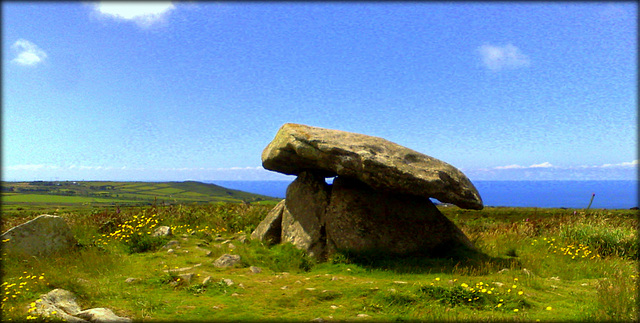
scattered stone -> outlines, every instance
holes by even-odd
[[[131,322],[131,319],[118,316],[108,309],[104,308],[95,308],[82,311],[76,301],[75,295],[68,291],[61,289],[54,289],[48,293],[41,295],[40,299],[35,301],[35,314],[46,317],[50,317],[74,323],[95,322]]]
[[[502,273],[510,271],[508,268],[504,268],[502,269],[497,272],[498,274],[502,274]]]
[[[191,281],[194,275],[193,273],[185,273],[187,274],[182,274],[178,275],[179,278],[187,284],[189,284]]]
[[[262,164],[266,169],[290,175],[297,175],[305,171],[313,172],[325,177],[348,177],[357,179],[378,190],[389,190],[393,192],[435,198],[444,203],[452,203],[462,208],[483,209],[482,201],[476,189],[467,177],[456,168],[442,161],[381,138],[343,131],[320,128],[297,124],[287,123],[281,127],[273,140],[262,152]]]
[[[505,286],[504,285],[504,283],[500,282],[493,282],[493,284],[494,284],[499,287]]]
[[[239,242],[243,244],[246,243],[247,239],[247,236],[246,235],[243,235],[239,236],[236,240]]]
[[[132,320],[128,318],[118,316],[109,309],[105,308],[95,308],[86,310],[77,313],[77,317],[93,322],[131,322]]]
[[[236,297],[240,296],[240,294],[233,292],[235,293],[233,293],[229,296]]]
[[[335,305],[332,305],[330,306],[332,310],[333,308],[334,310],[339,308],[339,307]]]
[[[211,276],[207,276],[202,282],[202,286],[203,285],[205,286],[210,284],[211,280]]]
[[[170,240],[167,244],[162,247],[163,248],[168,249],[174,246],[176,246],[180,243],[176,240]]]
[[[209,250],[205,252],[205,257],[211,257],[213,253],[211,253],[213,252]]]
[[[236,264],[240,262],[241,258],[242,257],[238,255],[224,254],[214,261],[213,265],[216,267],[221,268],[234,266]]]
[[[254,266],[250,266],[250,269],[249,267],[250,272],[256,274],[261,272],[262,270],[261,268]]]
[[[318,317],[313,319],[312,318],[311,322],[321,322],[319,323],[324,322],[326,321],[320,317]]]
[[[561,279],[557,276],[553,276],[555,277],[550,277],[549,279],[551,280],[558,281]]]
[[[392,283],[397,284],[407,284],[407,282],[403,281],[395,281]]]
[[[1,235],[0,238],[3,242],[3,252],[28,255],[29,256],[47,256],[57,253],[65,253],[76,249],[77,242],[72,233],[69,227],[62,217],[47,214],[43,214],[29,221],[10,229]]]
[[[228,286],[230,286],[234,285],[234,283],[231,279],[225,278],[224,279],[223,277],[222,282]]]
[[[167,252],[169,254],[171,254],[175,252],[175,250],[173,249],[168,249]]]
[[[357,317],[364,318],[370,317],[370,315],[366,314],[357,314]]]
[[[279,288],[283,290],[288,289],[288,286],[284,285],[286,286],[281,286],[283,287]]]
[[[314,291],[317,289],[315,288],[306,288],[306,290],[310,291]]]
[[[237,247],[232,243],[228,243],[228,245],[227,245],[229,249],[234,249]]]
[[[170,227],[168,226],[160,226],[156,228],[152,234],[153,237],[165,237],[170,236],[172,235],[172,231]]]
[[[138,280],[140,279],[129,277],[131,278],[127,278],[125,281],[125,282],[130,284],[133,283],[140,281]]]

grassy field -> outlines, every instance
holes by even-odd
[[[265,216],[273,205],[231,203],[148,205],[117,208],[89,206],[72,212],[58,212],[70,225],[80,244],[79,249],[69,254],[43,258],[2,256],[2,320],[26,320],[32,301],[54,288],[63,288],[76,293],[82,308],[105,307],[136,321],[309,321],[319,318],[325,321],[397,321],[414,320],[437,321],[637,321],[638,210],[590,210],[523,208],[489,208],[479,211],[440,206],[440,210],[466,233],[483,254],[471,259],[386,258],[379,255],[360,257],[338,254],[325,263],[316,263],[301,251],[288,244],[270,247],[249,239],[241,243]],[[239,254],[243,260],[235,268],[214,268],[213,260],[225,253]],[[147,234],[156,222],[173,227],[174,237],[154,238]],[[171,238],[179,243],[172,254],[163,247]],[[15,213],[14,222],[26,221],[36,215]],[[188,283],[178,275],[193,272],[193,280]],[[260,273],[250,272],[250,265],[262,268]],[[133,190],[150,187],[146,184],[128,187]],[[203,279],[210,276],[212,283],[203,286]],[[133,283],[124,282],[128,278],[136,278]],[[223,280],[231,278],[231,286]]]

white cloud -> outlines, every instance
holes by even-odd
[[[47,56],[46,52],[41,49],[36,45],[31,42],[24,39],[19,39],[12,45],[12,49],[16,50],[18,55],[11,61],[17,64],[25,66],[34,66],[42,62]]]
[[[519,48],[511,44],[502,47],[486,44],[479,47],[478,50],[480,54],[482,62],[488,69],[495,71],[503,69],[513,69],[522,67],[526,67],[530,65],[530,60],[528,56],[523,54]]]
[[[513,165],[501,166],[494,167],[494,169],[519,169],[526,168],[526,167],[515,164],[511,164]]]
[[[133,21],[142,27],[148,27],[163,20],[175,7],[172,2],[119,2],[103,1],[95,4],[94,9],[100,14],[118,20]]]
[[[633,160],[635,161],[628,162],[624,162],[616,164],[604,164],[601,166],[599,166],[605,168],[614,167],[631,167],[638,166],[639,164],[639,160]]]
[[[528,167],[531,168],[549,168],[554,167],[551,163],[547,162],[544,162],[540,164],[534,164]]]

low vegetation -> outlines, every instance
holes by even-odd
[[[477,211],[441,206],[440,210],[460,227],[485,255],[471,259],[421,259],[409,257],[359,256],[338,253],[324,263],[318,263],[290,244],[269,247],[246,238],[273,206],[254,203],[158,204],[123,207],[88,207],[71,212],[47,211],[66,218],[79,242],[79,249],[71,253],[42,258],[2,257],[2,320],[43,319],[34,315],[32,303],[42,294],[54,288],[64,288],[75,293],[82,308],[105,307],[136,321],[256,321],[280,320],[309,321],[318,318],[327,321],[477,320],[492,321],[637,321],[638,212],[630,210],[589,210],[522,208],[487,208]],[[226,252],[242,256],[241,263],[231,268],[214,268],[213,261]],[[162,224],[173,228],[172,238],[152,237],[151,231]],[[162,247],[171,239],[177,240],[180,247],[171,252]],[[188,283],[179,277],[188,267],[195,279]],[[15,222],[28,220],[31,215],[14,214]],[[260,273],[250,272],[250,266],[262,268]],[[211,276],[211,284],[201,283],[206,276]]]

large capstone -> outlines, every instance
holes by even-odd
[[[394,193],[436,198],[441,202],[454,204],[462,208],[473,209],[482,209],[483,205],[480,195],[469,179],[458,169],[447,163],[381,138],[343,131],[320,128],[297,124],[287,123],[280,128],[272,142],[262,152],[262,162],[264,168],[285,174],[296,175],[306,171],[321,177],[341,176],[347,178],[355,178],[376,190]]]

